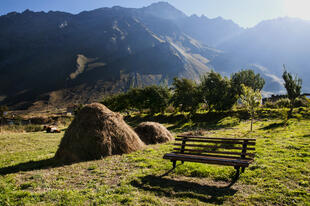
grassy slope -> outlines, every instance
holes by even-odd
[[[130,205],[194,205],[215,204],[238,205],[258,204],[263,205],[270,204],[309,205],[310,199],[310,120],[292,120],[287,128],[279,127],[277,120],[256,122],[254,133],[248,133],[249,124],[244,122],[232,128],[221,128],[205,130],[207,136],[248,137],[257,137],[257,155],[255,163],[250,166],[240,178],[236,184],[229,188],[225,188],[234,173],[233,167],[225,167],[192,163],[186,163],[177,167],[175,171],[165,176],[161,176],[171,168],[171,162],[162,159],[163,154],[171,150],[171,143],[159,145],[148,146],[145,150],[122,156],[113,156],[96,161],[84,162],[65,166],[53,165],[49,160],[55,152],[63,134],[29,133],[0,133],[0,173],[7,173],[0,176],[0,205],[47,204],[72,205],[83,204]],[[175,126],[175,131],[180,131]],[[187,123],[186,127],[191,126]]]

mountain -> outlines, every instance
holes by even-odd
[[[310,21],[301,20],[301,19],[285,17],[271,20],[264,21],[252,28],[246,30],[228,41],[225,41],[217,47],[225,52],[214,61],[217,69],[223,72],[230,73],[240,69],[241,68],[252,68],[266,76],[267,82],[265,89],[274,92],[278,92],[283,89],[281,80],[281,76],[283,72],[283,64],[285,64],[288,71],[292,72],[303,78],[303,88],[305,92],[310,90],[309,76],[310,74],[310,64],[309,60],[310,48]]]
[[[189,16],[165,2],[159,2],[139,9],[116,7],[85,11],[75,15],[63,12],[34,12],[27,10],[21,13],[13,12],[0,17],[0,104],[6,104],[16,109],[42,107],[47,105],[64,106],[69,102],[78,103],[84,103],[100,100],[104,95],[125,91],[132,87],[139,87],[152,84],[171,84],[173,78],[177,76],[199,80],[200,76],[212,69],[227,76],[241,69],[253,69],[264,77],[266,81],[264,89],[264,94],[277,93],[283,90],[281,75],[283,71],[282,65],[285,64],[290,72],[296,73],[304,79],[304,91],[310,90],[309,76],[310,70],[306,70],[310,65],[308,58],[310,51],[310,22],[292,18],[281,18],[262,22],[253,28],[245,29],[240,27],[231,20],[226,20],[220,17],[213,19],[202,16]]]
[[[156,11],[163,3],[140,9],[130,9],[118,7],[99,9],[74,15],[62,12],[33,12],[28,10],[22,13],[12,13],[0,17],[0,64],[0,96],[3,104],[13,105],[18,108],[27,108],[35,102],[39,104],[53,104],[57,105],[64,102],[82,102],[93,101],[108,93],[124,91],[131,87],[153,84],[170,84],[174,76],[184,77],[198,80],[200,75],[210,70],[208,63],[221,52],[202,44],[175,27],[173,22],[167,21],[153,15],[151,11]],[[182,15],[182,13],[168,5],[167,16],[173,8],[175,13]]]
[[[231,20],[226,20],[220,17],[212,19],[208,18],[203,15],[199,18],[196,14],[189,17],[169,4],[165,2],[158,2],[160,3],[155,3],[150,6],[141,9],[143,13],[149,15],[162,19],[166,21],[169,20],[173,26],[170,30],[178,28],[178,29],[206,45],[214,47],[223,42],[228,40],[241,33],[245,30]]]

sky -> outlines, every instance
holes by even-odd
[[[310,20],[310,0],[164,0],[188,15],[196,14],[199,15],[204,15],[210,18],[215,18],[220,16],[226,19],[231,19],[236,23],[243,27],[252,27],[261,21],[286,16],[295,17]],[[63,11],[73,13],[75,14],[87,10],[91,10],[103,7],[111,7],[116,5],[124,7],[139,8],[150,5],[152,3],[160,1],[158,0],[0,0],[0,15],[4,15],[13,11],[21,12],[27,9],[34,11]]]

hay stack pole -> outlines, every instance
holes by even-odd
[[[127,125],[120,114],[111,111],[103,105],[98,103],[94,103],[85,106],[76,116],[68,128],[63,138],[55,155],[55,158],[64,162],[74,162],[98,159],[111,155],[129,153],[143,148],[144,144],[130,126]]]

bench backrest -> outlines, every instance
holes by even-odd
[[[256,139],[227,138],[211,137],[190,136],[184,135],[180,135],[175,139],[176,141],[174,151],[174,153],[188,154],[217,157],[230,158],[253,159],[256,153],[250,152],[255,150]]]

